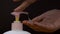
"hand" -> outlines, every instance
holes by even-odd
[[[37,18],[32,19],[32,21],[25,21],[27,20],[23,21],[23,23],[36,31],[41,32],[39,31],[46,32],[53,32],[57,30],[58,28],[59,30],[60,24],[59,26],[60,22],[56,22],[60,17],[60,10],[52,10],[48,11],[45,13],[41,15],[36,17]]]
[[[23,3],[13,10],[16,12],[22,11],[30,5],[35,2],[37,1],[35,0],[31,1],[33,0],[25,0]],[[19,0],[15,0],[13,1],[17,1]]]

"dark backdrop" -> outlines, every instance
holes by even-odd
[[[13,16],[10,14],[13,10],[14,9],[24,1],[19,2],[15,3],[11,1],[13,0],[0,0],[0,34],[2,34],[2,33],[7,31],[10,30],[11,24],[14,20],[14,16]],[[59,9],[60,7],[60,1],[58,0],[38,0],[36,3],[32,4],[23,11],[25,11],[29,12],[30,17],[29,15],[29,17],[32,19],[37,16],[40,15],[49,10],[55,9]],[[31,29],[25,25],[24,26],[24,30],[31,32],[32,34],[36,33],[34,34],[44,34],[43,32],[37,32]],[[22,15],[20,20],[22,20],[20,21],[27,19],[26,17],[22,17]],[[53,32],[58,34],[59,31],[60,33],[60,30],[59,30],[55,32]],[[47,34],[49,33],[44,33]],[[51,33],[50,32],[50,34],[51,34]],[[53,33],[52,33],[52,34],[53,34]]]

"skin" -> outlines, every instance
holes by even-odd
[[[16,8],[15,7],[14,11],[19,12],[20,11],[21,12],[22,11],[30,5],[34,3],[35,2],[37,1],[35,0],[25,0],[23,3]],[[18,0],[12,0],[15,2],[20,1]]]
[[[27,20],[23,21],[23,23],[31,28],[36,31],[41,32],[39,31],[46,32],[53,32],[59,29],[60,29],[60,10],[57,10],[56,9],[48,11],[41,15],[36,17],[30,21]],[[37,1],[35,0],[25,0],[23,3],[13,10],[17,12],[22,11],[26,8],[31,4]],[[19,1],[17,0],[13,2]]]
[[[27,20],[23,21],[23,23],[36,31],[41,32],[49,32],[50,33],[55,31],[59,29],[60,29],[60,10],[52,10],[48,11],[45,13],[41,15],[36,17],[33,19],[31,20],[33,21],[29,21]]]

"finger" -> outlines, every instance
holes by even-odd
[[[32,23],[29,21],[25,21],[27,20],[23,21],[23,25],[24,24],[28,26],[33,29],[39,28],[36,26],[38,26],[37,23],[40,24],[37,22]]]
[[[32,23],[28,21],[23,21],[23,25],[24,24],[33,29],[37,29],[36,25],[35,25]]]
[[[17,7],[17,8],[14,9],[14,12],[21,12],[19,11],[23,12],[22,11],[21,9]]]
[[[41,15],[33,19],[33,21],[40,21],[42,19],[46,18],[46,17],[51,15],[57,12],[57,10],[56,9],[48,11]]]
[[[33,26],[33,23],[30,22],[26,20],[25,21],[24,19],[23,24],[30,26]]]
[[[43,21],[44,17],[45,19],[44,15],[40,15],[42,16],[38,16],[35,18],[31,20],[35,22],[39,22]]]
[[[34,22],[34,23],[26,20],[22,22],[24,23],[23,24],[30,26],[36,26],[36,24],[40,24],[38,22]]]
[[[23,21],[23,25],[24,24],[36,31],[40,31],[41,27],[40,29],[39,23],[35,22],[36,23],[32,24],[31,23],[27,21]]]

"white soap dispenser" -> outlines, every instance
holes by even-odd
[[[19,20],[19,16],[21,13],[25,13],[24,12],[12,12],[12,15],[16,16],[15,17],[15,21],[12,23],[11,30],[4,33],[2,34],[32,34],[28,32],[23,30],[23,22],[22,24]],[[26,15],[27,13],[25,11]]]

